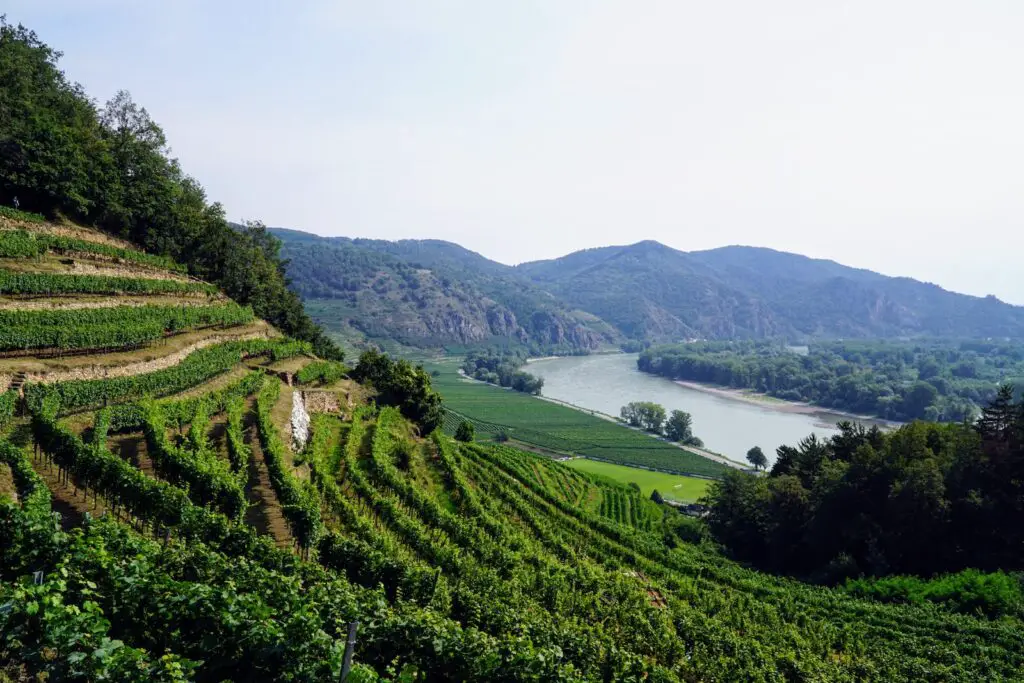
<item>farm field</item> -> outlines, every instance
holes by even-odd
[[[687,474],[696,474],[715,477],[724,472],[724,466],[705,458],[605,419],[540,398],[465,379],[457,373],[458,361],[449,360],[424,363],[425,368],[433,374],[433,384],[442,396],[449,412],[446,417],[445,430],[452,434],[460,421],[467,419],[474,423],[478,439],[486,440],[504,431],[513,441],[531,447],[566,454],[589,456],[628,465],[638,465]]]
[[[708,479],[681,476],[581,458],[576,458],[564,464],[576,470],[606,477],[623,484],[635,483],[640,487],[642,496],[649,497],[653,490],[657,490],[664,498],[682,502],[695,502],[704,495],[711,483]]]

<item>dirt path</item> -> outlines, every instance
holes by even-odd
[[[212,448],[219,456],[223,461],[229,461],[226,432],[227,434],[227,412],[222,412],[211,417],[207,437]]]
[[[78,253],[74,255],[58,256],[49,253],[38,258],[26,259],[18,257],[0,258],[3,269],[11,272],[89,275],[108,277],[124,277],[166,281],[188,282],[195,281],[187,275],[173,272],[154,266],[127,261],[115,262],[108,258],[88,253]]]
[[[152,460],[149,456],[145,436],[141,433],[131,433],[112,436],[108,441],[108,447],[111,452],[140,470],[148,477],[155,479],[159,479],[154,467]]]
[[[13,476],[9,466],[5,463],[0,463],[0,498],[8,497],[16,503],[18,502],[18,495],[16,487],[13,480]]]
[[[63,483],[60,477],[58,467],[48,464],[44,458],[32,458],[32,467],[42,478],[52,494],[51,504],[52,510],[59,513],[61,517],[61,525],[64,530],[68,530],[80,525],[86,512],[95,517],[104,514],[107,510],[102,499],[98,498],[94,500],[93,496],[80,488],[76,489],[73,483]]]
[[[281,506],[272,487],[255,423],[255,415],[251,411],[246,414],[244,441],[251,451],[248,469],[248,480],[246,489],[249,506],[245,515],[245,522],[262,534],[270,535],[278,547],[286,549],[293,547],[293,539],[286,521],[283,516]]]
[[[0,230],[14,230],[19,229],[31,232],[48,234],[67,237],[122,248],[141,251],[138,246],[99,231],[71,224],[63,225],[56,225],[52,223],[37,223],[4,217],[0,217]]]

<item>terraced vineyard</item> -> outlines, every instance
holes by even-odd
[[[343,378],[344,369],[312,358],[309,348],[246,320],[190,327],[188,344],[135,347],[139,340],[125,339],[126,350],[59,360],[44,354],[8,359],[0,407],[0,542],[0,679],[156,681],[338,680],[349,622],[359,621],[352,681],[395,680],[668,681],[894,681],[1019,680],[1024,662],[1024,628],[1016,619],[988,620],[921,607],[885,605],[757,573],[730,562],[709,546],[684,542],[673,530],[677,515],[635,492],[512,447],[457,443],[441,432],[423,435],[395,409],[362,401],[369,390]],[[305,395],[308,406],[317,391],[332,395],[339,408],[314,413],[303,449],[283,430],[278,412]],[[77,299],[58,286],[41,294],[57,308]],[[75,332],[86,338],[108,318],[81,316]],[[130,375],[108,376],[123,366],[138,369]],[[136,365],[108,362],[128,354]],[[244,337],[222,342],[228,330]]]

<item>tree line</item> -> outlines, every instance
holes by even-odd
[[[620,413],[620,419],[633,427],[639,428],[654,434],[662,435],[672,441],[696,447],[703,447],[703,442],[692,433],[692,416],[687,412],[680,410],[673,410],[667,414],[665,408],[657,403],[649,402],[631,402],[621,408]]]
[[[667,377],[754,390],[787,400],[811,402],[822,406],[894,420],[962,421],[976,416],[978,407],[993,399],[1001,382],[1016,382],[1024,388],[1024,344],[1006,342],[935,340],[908,341],[841,341],[814,343],[803,353],[775,342],[709,342],[656,346],[642,352],[637,361],[639,370]]]
[[[849,577],[909,574],[924,576],[973,568],[987,571],[1024,569],[1024,409],[1024,401],[1015,402],[1012,387],[1004,385],[974,424],[916,422],[887,433],[846,422],[839,424],[839,433],[827,440],[810,436],[795,446],[779,447],[776,462],[766,477],[731,471],[709,490],[709,529],[734,557],[764,569],[832,583]]]
[[[519,369],[526,362],[527,356],[524,351],[504,350],[490,350],[486,351],[471,351],[465,358],[462,368],[466,375],[482,381],[534,395],[540,395],[544,382],[543,378],[538,377]]]
[[[216,284],[238,302],[251,305],[255,313],[293,337],[313,343],[318,354],[340,361],[341,351],[305,313],[300,298],[288,289],[279,241],[258,221],[232,227],[219,203],[209,201],[200,183],[185,173],[171,154],[162,128],[123,90],[99,108],[79,84],[70,81],[57,65],[61,54],[41,41],[34,32],[0,19],[0,202],[51,217],[65,217],[135,242],[151,253],[168,256],[187,266],[190,274]]]

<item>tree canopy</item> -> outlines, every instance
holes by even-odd
[[[361,383],[369,383],[378,393],[376,398],[379,403],[398,407],[405,417],[418,424],[423,434],[427,434],[440,426],[443,419],[440,395],[432,388],[429,374],[420,366],[414,366],[404,359],[395,360],[375,350],[367,350],[361,354],[358,363],[349,376]]]
[[[1024,378],[1024,345],[1012,342],[936,340],[894,341],[842,341],[813,343],[803,352],[776,342],[701,342],[650,347],[637,360],[639,370],[668,377],[759,391],[782,399],[811,402],[826,407],[900,421],[918,419],[955,422],[972,418],[980,406],[993,398],[1000,383]]]
[[[764,568],[824,580],[835,580],[863,574],[875,576],[897,573],[928,575],[967,568],[1024,570],[1024,528],[1021,504],[1024,499],[1024,402],[1013,402],[1013,389],[1006,385],[974,425],[916,422],[887,433],[841,422],[839,433],[826,441],[810,435],[796,446],[781,446],[769,476],[757,477],[734,471],[710,488],[711,511],[708,520],[711,531],[736,557]]]
[[[768,464],[768,460],[762,449],[758,446],[755,446],[748,450],[746,456],[747,460],[757,469],[765,469]]]
[[[519,369],[526,361],[527,355],[525,351],[501,350],[474,351],[469,353],[465,359],[462,368],[467,375],[479,380],[531,394],[540,395],[544,383],[543,379]]]
[[[621,418],[631,426],[640,428],[656,434],[661,434],[666,417],[666,410],[661,406],[652,402],[632,402],[622,407],[620,412]]]

